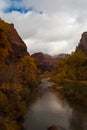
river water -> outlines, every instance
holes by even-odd
[[[53,83],[51,82],[49,82],[49,78],[44,78],[46,79],[42,79],[40,86],[39,94],[37,99],[29,108],[29,110],[25,117],[24,122],[24,126],[25,130],[47,130],[48,127],[53,125],[57,125],[59,129],[60,130],[87,130],[87,110],[83,106],[73,105],[74,104],[70,105],[69,104],[65,99],[61,98],[61,96],[55,93],[57,92],[53,91],[51,87],[52,87]]]

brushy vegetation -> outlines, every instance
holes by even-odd
[[[12,54],[8,53],[12,51],[11,43],[9,42],[8,41],[8,36],[10,28],[9,24],[6,23],[2,20],[0,20],[0,130],[23,130],[22,124],[22,120],[29,105],[32,99],[33,101],[35,97],[35,92],[37,89],[37,88],[39,81],[37,77],[37,68],[34,62],[34,61],[28,54],[21,57],[17,60],[15,62],[15,56],[13,60],[9,58],[9,62],[7,62],[8,58],[8,57]]]
[[[61,60],[55,65],[55,69],[52,71],[51,75],[52,79],[56,84],[56,86],[54,86],[55,89],[59,91],[60,90],[61,90],[61,91],[65,97],[67,97],[68,100],[74,100],[74,101],[84,105],[87,106],[87,97],[86,99],[87,95],[87,56],[83,53],[85,52],[79,51],[72,53],[71,55]],[[62,89],[59,89],[59,87],[62,88]]]
[[[22,125],[19,125],[22,120],[25,113],[29,104],[33,99],[35,95],[33,96],[34,91],[36,91],[38,83],[38,78],[36,81],[36,67],[31,58],[32,57],[26,56],[20,60],[17,64],[5,65],[2,67],[0,64],[0,130],[19,130],[22,128],[18,127]]]
[[[87,106],[87,97],[86,99],[87,95],[87,82],[85,83],[84,83],[80,81],[76,81],[72,80],[72,81],[68,79],[56,79],[55,81],[56,85],[54,87],[55,90],[59,92],[60,90],[61,94],[63,94],[64,97],[68,99],[68,101],[74,101],[74,102],[79,104],[82,105]],[[59,89],[60,88],[62,89]]]

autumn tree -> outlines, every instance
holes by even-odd
[[[72,53],[67,60],[66,65],[67,63],[67,73],[66,73],[69,79],[70,78],[74,80],[78,80],[82,78],[82,74],[86,71],[85,70],[84,66],[83,66],[86,60],[86,56],[82,51],[79,51]]]
[[[19,78],[21,83],[25,85],[30,85],[30,88],[32,84],[33,85],[34,80],[35,82],[36,77],[36,73],[37,69],[35,64],[33,58],[32,58],[29,56],[24,56],[20,61],[20,62],[17,66]]]

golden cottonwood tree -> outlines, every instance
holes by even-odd
[[[70,57],[68,58],[66,63],[67,65],[67,73],[68,77],[72,78],[70,79],[74,79],[78,80],[82,78],[82,74],[85,73],[85,69],[84,71],[85,67],[84,69],[84,64],[86,60],[86,56],[82,51],[78,51],[73,53],[72,53]]]

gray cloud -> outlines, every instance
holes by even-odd
[[[7,21],[15,24],[15,27],[23,39],[26,43],[27,46],[30,53],[35,53],[33,52],[41,51],[52,54],[61,53],[69,53],[74,50],[79,41],[81,33],[87,30],[87,1],[85,0],[81,1],[83,0],[75,1],[77,0],[49,0],[26,0],[18,1],[20,2],[15,1],[15,6],[27,9],[32,9],[25,13],[22,13],[18,11],[14,11],[6,13],[3,12],[4,9],[10,7],[10,0],[7,1],[9,1],[7,5],[6,4],[5,0],[0,0],[0,2],[2,5],[0,4],[0,17],[1,17]],[[44,13],[39,13],[42,11]]]

